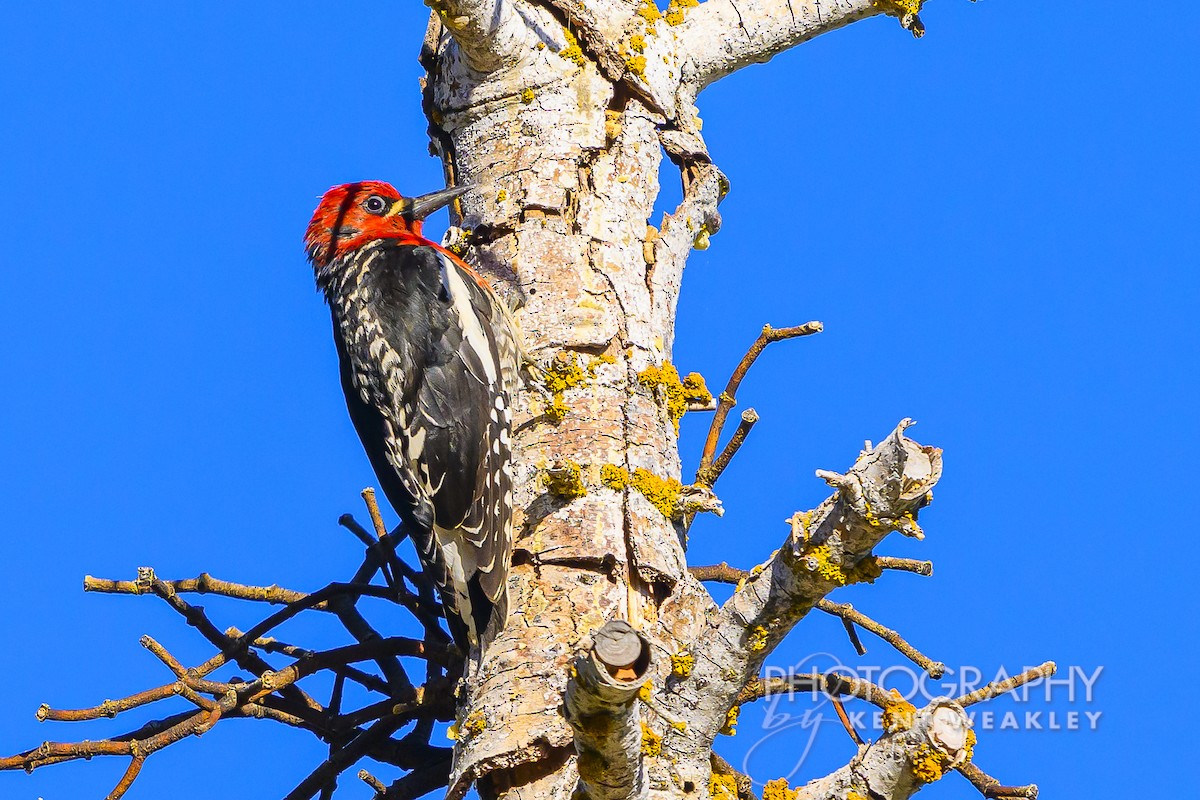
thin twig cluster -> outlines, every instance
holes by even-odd
[[[339,521],[367,547],[363,562],[349,581],[330,584],[311,594],[270,586],[249,586],[202,575],[192,579],[169,581],[142,567],[133,582],[86,577],[84,591],[157,596],[175,610],[219,652],[203,663],[187,668],[154,638],[145,635],[140,642],[172,673],[171,682],[89,708],[68,710],[42,705],[36,714],[41,721],[76,722],[107,718],[179,696],[193,708],[167,715],[118,736],[97,741],[51,742],[0,760],[0,769],[29,771],[45,765],[98,756],[128,757],[129,767],[106,799],[116,800],[127,792],[152,754],[189,737],[202,735],[222,720],[236,718],[266,719],[310,732],[329,745],[329,755],[287,795],[287,800],[331,797],[340,775],[366,757],[397,767],[407,773],[388,786],[364,770],[357,776],[375,790],[377,800],[408,800],[447,784],[452,750],[430,744],[435,723],[455,718],[454,688],[464,661],[441,626],[441,610],[430,579],[398,556],[394,547],[403,534],[386,532],[371,489],[363,492],[375,531],[373,536],[348,514]],[[315,612],[333,614],[356,643],[315,652],[268,636],[277,627],[300,614]],[[185,601],[183,594],[207,594],[283,606],[244,632],[232,627],[221,632],[202,607]],[[424,639],[380,635],[356,605],[362,597],[379,598],[401,606],[423,627]],[[333,689],[324,705],[299,686],[303,680],[322,672],[332,677]],[[360,708],[343,707],[347,681],[381,698]],[[214,680],[211,676],[226,665],[235,665],[255,677]],[[289,663],[277,668],[265,658],[267,654],[287,657]],[[422,675],[419,682],[409,676],[414,668]]]

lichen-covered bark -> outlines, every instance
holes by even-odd
[[[827,2],[814,19],[815,4],[793,2],[794,17],[781,17],[785,3],[741,3],[742,28],[728,22],[729,2],[672,3],[665,15],[648,2],[598,1],[438,0],[422,54],[429,73],[424,95],[431,136],[451,181],[472,186],[446,244],[463,252],[516,307],[528,351],[547,370],[547,388],[518,397],[514,443],[518,516],[510,590],[510,617],[463,685],[450,797],[459,797],[475,782],[483,795],[566,800],[577,787],[576,738],[562,708],[575,659],[590,648],[593,633],[611,619],[625,620],[645,635],[654,651],[641,715],[649,795],[693,798],[707,792],[712,738],[740,689],[769,650],[834,582],[815,578],[802,550],[777,557],[722,610],[687,572],[681,519],[644,484],[681,477],[675,426],[656,387],[638,375],[670,358],[682,270],[692,247],[704,245],[721,224],[716,205],[729,187],[705,150],[694,105],[697,92],[721,74],[877,10],[870,2]],[[879,464],[859,465],[847,475],[861,477],[864,496],[888,496],[873,524],[845,488],[817,512],[824,520],[814,541],[825,541],[851,569],[917,500],[893,494]],[[660,221],[651,220],[663,151],[680,166],[686,183],[683,203]],[[671,659],[702,639],[716,654],[685,681],[671,674]],[[920,450],[897,432],[877,458],[893,467]],[[570,464],[570,486],[543,479],[550,470]]]

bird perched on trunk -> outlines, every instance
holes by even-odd
[[[408,199],[385,182],[360,182],[331,188],[322,198],[304,235],[308,256],[332,313],[334,335],[348,411],[386,496],[410,531],[425,567],[439,587],[451,632],[464,651],[502,627],[506,613],[506,580],[511,552],[512,484],[510,449],[511,399],[519,382],[523,359],[519,336],[506,305],[480,276],[450,252],[421,235],[422,219],[464,193],[462,186]]]

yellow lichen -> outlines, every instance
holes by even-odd
[[[734,704],[727,712],[723,726],[719,731],[720,734],[728,736],[735,736],[737,724],[740,711],[740,706]]]
[[[695,372],[686,375],[681,382],[685,398],[689,403],[699,405],[710,405],[714,399],[707,387],[703,376]]]
[[[685,9],[695,7],[699,5],[698,0],[670,0],[665,17],[666,22],[670,25],[676,26],[682,23],[685,18]]]
[[[535,98],[535,94],[532,88],[527,87],[522,90],[520,97],[520,102],[526,105],[531,104]]]
[[[565,417],[567,410],[562,394],[568,389],[583,384],[587,376],[574,353],[558,352],[543,371],[543,383],[552,396],[551,404],[544,410],[545,415],[555,422],[559,422]]]
[[[630,73],[640,78],[645,79],[645,71],[647,63],[647,58],[643,55],[633,55],[625,57],[625,65]]]
[[[655,757],[661,754],[662,737],[649,728],[645,723],[642,723],[642,729],[641,750],[642,754],[651,757]]]
[[[682,733],[686,732],[687,728],[687,723],[682,720],[677,720],[670,723],[671,727],[675,730]]]
[[[786,778],[778,778],[765,783],[763,789],[762,800],[796,800],[799,791],[790,788]]]
[[[816,565],[815,570],[820,577],[841,586],[848,584],[848,576],[841,566],[834,561],[832,552],[828,545],[823,544],[818,546],[804,549],[803,556],[808,560]]]
[[[467,716],[463,721],[460,728],[460,735],[464,738],[468,738],[482,732],[486,726],[486,720],[482,711],[476,710]]]
[[[882,10],[885,14],[898,18],[903,28],[910,31],[915,38],[921,38],[925,32],[925,28],[918,15],[925,0],[873,0],[872,5]]]
[[[597,371],[601,365],[611,365],[616,363],[616,356],[613,354],[606,353],[601,355],[592,357],[588,360],[587,371],[588,377],[594,379],[597,375]]]
[[[910,13],[914,14],[919,13],[923,4],[924,0],[876,0],[873,5],[902,13]]]
[[[496,198],[497,202],[502,202],[506,200],[508,195],[506,189],[500,189],[497,194]]]
[[[645,51],[646,43],[645,37],[641,34],[633,34],[629,40],[629,45],[632,50],[638,53],[642,53]]]
[[[670,655],[671,671],[671,676],[678,679],[685,679],[691,676],[695,663],[695,657],[688,653],[682,652]]]
[[[709,796],[715,800],[737,800],[738,794],[736,777],[733,775],[724,775],[713,773],[710,778],[709,783]]]
[[[586,63],[586,58],[574,34],[567,28],[563,28],[564,34],[567,45],[558,54],[565,59],[582,66]]]
[[[550,365],[545,369],[544,384],[549,391],[557,393],[582,384],[585,380],[585,374],[575,354],[564,351],[556,354],[551,361]]]
[[[469,248],[472,232],[470,229],[461,229],[461,234],[445,245],[446,249],[455,254],[455,255],[464,256]]]
[[[662,14],[653,1],[654,0],[643,0],[636,14],[648,22],[654,22],[662,18]]]
[[[600,478],[603,485],[615,491],[622,491],[628,486],[630,477],[628,471],[618,466],[610,464],[606,464],[601,466]]]
[[[916,714],[916,709],[914,705],[900,698],[898,694],[893,693],[893,700],[885,708],[882,715],[882,722],[884,730],[891,733],[910,729],[914,723]]]
[[[566,416],[568,409],[561,394],[553,395],[550,403],[544,410],[545,416],[555,423],[561,422]]]
[[[634,472],[630,481],[630,485],[637,490],[657,509],[668,519],[673,519],[677,516],[676,508],[682,489],[682,485],[678,480],[671,478],[660,478],[644,468],[637,468]]]
[[[647,681],[638,689],[638,696],[641,701],[649,704],[652,698],[653,684],[651,681]]]
[[[977,738],[973,729],[968,729],[965,739],[965,744],[964,748],[965,752],[965,761],[969,762],[973,759],[974,749],[977,742]]]
[[[738,792],[738,777],[731,775],[718,775],[714,771],[712,777],[708,777],[708,796],[714,800],[737,800]]]
[[[940,779],[944,774],[950,763],[948,756],[940,750],[924,742],[918,747],[914,756],[911,769],[915,778],[922,783],[931,783]]]
[[[697,373],[690,373],[681,381],[677,368],[669,361],[664,361],[661,366],[651,365],[638,374],[639,383],[654,392],[661,389],[667,413],[678,433],[680,420],[688,408],[689,404],[709,404],[713,399],[705,384],[703,377]]]
[[[554,470],[543,474],[542,479],[543,484],[551,494],[567,499],[573,499],[587,495],[587,489],[582,479],[582,469],[578,463],[567,460]]]
[[[760,625],[753,628],[747,638],[747,650],[750,652],[760,652],[765,649],[769,636],[768,630],[763,626]]]
[[[852,790],[849,790],[846,795],[846,800],[867,800],[864,796]]]

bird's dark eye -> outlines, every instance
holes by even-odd
[[[363,205],[364,209],[369,213],[377,215],[382,215],[387,211],[391,204],[388,200],[378,195],[372,195],[366,199]]]

